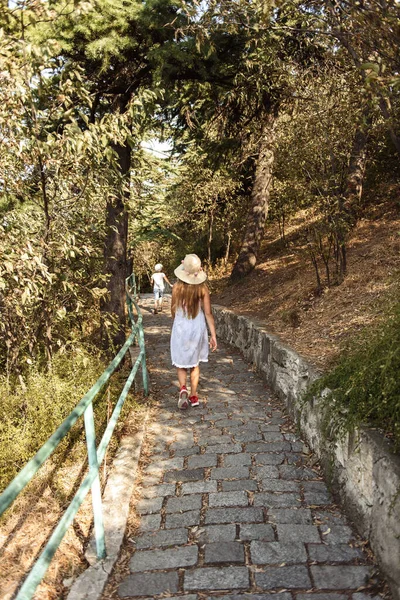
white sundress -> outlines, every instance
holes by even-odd
[[[190,368],[198,366],[199,362],[208,362],[208,335],[205,317],[203,310],[201,308],[194,319],[188,318],[182,308],[178,308],[175,317],[173,324],[170,343],[172,364],[179,368]]]

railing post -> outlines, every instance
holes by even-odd
[[[89,465],[90,470],[98,472],[94,480],[91,488],[92,492],[92,499],[97,556],[98,560],[106,557],[106,553],[104,529],[102,510],[101,489],[100,485],[99,472],[95,435],[95,431],[93,409],[92,401],[86,409],[84,415],[85,428]]]
[[[145,346],[144,333],[141,325],[138,329],[138,335],[139,347],[143,354],[141,362],[142,370],[143,383],[144,395],[148,396],[149,391],[148,386],[148,375],[147,371],[146,362]]]

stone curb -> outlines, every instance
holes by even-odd
[[[74,582],[67,596],[67,600],[97,600],[101,595],[118,557],[122,545],[129,513],[130,501],[136,480],[138,464],[150,410],[148,405],[141,430],[132,435],[123,436],[113,462],[111,472],[108,478],[103,496],[103,511],[107,558],[97,562],[94,536],[92,536],[85,555],[91,566],[82,573]]]

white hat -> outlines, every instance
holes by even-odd
[[[174,270],[174,274],[182,281],[186,283],[193,284],[200,284],[204,282],[207,278],[206,274],[203,270],[201,266],[201,261],[199,257],[195,254],[188,254],[182,262],[183,263]]]
[[[163,266],[161,263],[157,263],[159,264],[156,264],[154,268],[156,272],[160,272],[162,270]]]

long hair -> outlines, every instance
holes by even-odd
[[[171,310],[172,316],[175,317],[176,309],[182,308],[188,318],[193,319],[196,317],[200,309],[200,302],[203,297],[207,287],[205,283],[199,284],[189,284],[179,280],[173,287]]]

